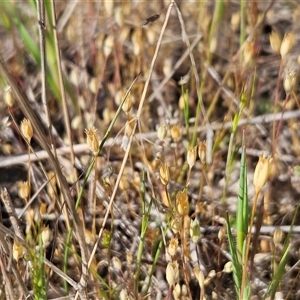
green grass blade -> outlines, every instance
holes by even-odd
[[[291,245],[289,244],[284,253],[282,257],[278,266],[277,271],[274,275],[274,276],[263,299],[266,299],[266,297],[270,296],[270,299],[274,299],[278,286],[284,274],[285,268],[287,262],[289,251],[291,247]]]
[[[237,247],[239,255],[241,255],[243,251],[243,247],[246,236],[248,232],[249,214],[248,198],[247,181],[247,177],[246,156],[244,142],[244,136],[243,139],[243,144],[241,160],[240,167],[239,193],[238,195],[237,212],[236,218],[237,228]]]
[[[240,287],[241,289],[242,273],[242,266],[238,257],[238,253],[234,240],[231,230],[231,226],[229,221],[229,217],[227,213],[226,222],[227,232],[229,245],[230,251],[232,258],[233,270],[233,274],[235,285],[237,295],[239,295]]]

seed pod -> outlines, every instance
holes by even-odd
[[[112,35],[110,35],[105,39],[103,47],[103,52],[106,57],[108,57],[111,53],[113,49],[114,45],[114,36]]]
[[[14,240],[13,247],[13,258],[17,261],[23,256],[24,250],[25,250],[23,246],[19,244],[15,241]]]
[[[293,47],[294,47],[296,39],[295,36],[296,35],[292,32],[288,32],[290,33],[286,33],[281,44],[280,51],[280,53],[283,60],[290,52]]]
[[[176,195],[176,207],[179,214],[179,215],[183,216],[188,215],[189,211],[189,205],[188,196],[186,191],[182,192],[183,191],[179,191]]]
[[[193,147],[194,146],[190,146],[187,153],[187,162],[189,166],[190,170],[193,167],[196,161],[197,151],[197,146]]]
[[[191,219],[190,226],[190,234],[191,238],[194,243],[197,243],[201,235],[201,231],[199,221],[196,219],[192,220]]]
[[[168,166],[165,164],[161,164],[160,170],[159,171],[160,179],[163,185],[167,186],[170,180],[170,175]]]
[[[161,127],[160,125],[157,131],[157,135],[158,137],[161,141],[164,140],[167,134],[167,127],[165,125],[161,125]]]
[[[249,42],[251,41],[247,41],[245,42],[244,53],[244,64],[247,65],[249,64],[252,59],[254,55],[254,47],[255,45],[253,41]]]
[[[177,142],[179,141],[182,135],[181,129],[179,125],[173,125],[171,128],[171,136],[174,141]]]
[[[270,35],[269,38],[271,47],[275,53],[279,54],[280,52],[281,45],[282,41],[282,39],[279,34],[278,32],[273,30]]]
[[[199,285],[201,289],[201,291],[204,287],[204,278],[205,280],[203,272],[197,268],[194,268],[194,272],[195,276],[198,281]]]
[[[113,258],[112,256],[112,264],[113,268],[117,270],[117,271],[121,271],[122,267],[122,266],[121,262],[119,258],[114,256]]]
[[[281,241],[282,242],[284,234],[282,230],[279,228],[278,228],[274,231],[273,236],[273,241],[275,245],[276,246],[280,245]]]
[[[178,239],[176,238],[172,238],[169,243],[167,250],[170,256],[174,256],[176,254],[178,247]]]
[[[259,156],[259,160],[256,166],[253,179],[253,183],[256,191],[257,194],[265,184],[267,181],[270,173],[271,167],[272,158],[268,157],[263,154],[264,155]]]
[[[85,132],[87,136],[86,141],[87,144],[90,151],[95,155],[97,154],[99,146],[99,141],[96,133],[97,129],[93,127],[89,129],[85,129]]]
[[[198,146],[198,154],[200,159],[203,164],[207,163],[206,162],[206,141],[203,141],[199,143]]]
[[[47,247],[52,239],[52,233],[48,226],[46,227],[44,227],[42,231],[41,236],[44,248]]]
[[[166,278],[169,285],[173,285],[177,283],[178,283],[179,279],[179,269],[178,264],[175,260],[174,262],[169,262],[166,269]]]
[[[231,261],[228,261],[225,265],[223,271],[223,272],[228,273],[232,273],[233,271],[233,265]]]
[[[131,93],[129,93],[126,98],[122,106],[122,109],[127,115],[131,109],[133,104],[132,101],[131,97]]]
[[[20,197],[21,198],[25,200],[27,203],[30,193],[30,187],[28,181],[23,181],[25,182],[20,182],[19,185],[19,189],[18,193]]]
[[[4,95],[4,102],[10,107],[12,107],[15,101],[15,97],[14,96],[12,90],[10,86],[6,86],[5,88]]]
[[[284,74],[283,85],[286,93],[288,94],[294,91],[295,91],[298,81],[298,77],[297,70],[289,70]]]
[[[20,129],[22,134],[27,141],[29,145],[30,143],[31,139],[33,135],[33,129],[30,120],[24,118],[21,123]]]

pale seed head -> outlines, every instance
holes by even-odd
[[[19,189],[18,193],[20,197],[21,198],[25,200],[27,203],[30,193],[30,187],[28,181],[23,181],[25,182],[20,182],[19,185]]]
[[[253,41],[247,41],[245,42],[244,53],[244,64],[247,65],[249,64],[252,59],[254,55],[254,49],[255,45]]]
[[[85,129],[85,132],[87,136],[86,141],[87,144],[90,151],[95,155],[97,154],[99,145],[99,141],[96,133],[97,129],[96,129],[93,127],[89,129]]]
[[[175,233],[176,233],[180,232],[182,227],[181,216],[176,212],[174,215],[173,220],[172,218],[170,226]]]
[[[47,186],[47,191],[51,199],[55,199],[56,194],[57,190],[56,185],[57,184],[56,177],[55,173],[52,171],[48,173],[47,174],[47,175],[49,182]]]
[[[120,300],[133,300],[134,298],[129,294],[128,293],[126,289],[122,289],[119,296],[120,298]]]
[[[157,131],[157,135],[158,137],[161,141],[164,140],[167,135],[167,127],[165,125],[161,125],[161,127],[160,125]]]
[[[166,269],[166,278],[169,285],[175,285],[179,280],[179,269],[177,261],[173,261],[175,262],[169,262]]]
[[[4,94],[4,102],[5,102],[7,106],[12,107],[15,101],[15,98],[13,94],[12,90],[10,86],[6,86]]]
[[[93,245],[96,239],[95,234],[89,230],[87,229],[86,228],[84,232],[85,238],[85,240],[86,244],[91,245]]]
[[[241,16],[240,18],[240,13],[239,11],[237,12],[232,14],[231,17],[231,27],[234,32],[237,32],[240,26],[240,22]]]
[[[178,247],[178,239],[176,238],[172,238],[170,241],[167,249],[169,254],[171,257],[175,255],[177,251]]]
[[[52,239],[52,232],[49,228],[48,226],[46,227],[44,227],[42,231],[41,236],[44,248],[47,247]]]
[[[135,125],[133,121],[132,120],[128,120],[126,123],[125,128],[125,135],[128,137],[130,137],[133,132],[134,126]]]
[[[173,125],[171,128],[171,136],[174,141],[177,142],[179,141],[182,135],[182,133],[181,129],[179,125]]]
[[[203,141],[199,143],[198,146],[198,154],[200,159],[203,164],[207,163],[206,162],[206,141]]]
[[[132,99],[130,91],[126,98],[123,104],[122,109],[127,115],[131,109],[133,104]]]
[[[116,21],[116,23],[120,26],[118,27],[122,27],[124,24],[124,16],[123,12],[122,7],[119,6],[115,8],[114,13],[114,17]]]
[[[180,299],[181,293],[181,287],[179,283],[177,283],[174,288],[173,295],[175,299]]]
[[[218,233],[218,238],[220,242],[222,242],[226,236],[226,231],[224,227],[221,227]]]
[[[284,74],[284,76],[283,85],[286,93],[288,94],[292,92],[296,89],[298,81],[298,75],[296,70],[290,70]]]
[[[184,110],[184,109],[189,103],[189,98],[187,93],[185,93],[181,95],[179,99],[178,105],[180,109],[180,110]]]
[[[105,0],[103,1],[104,7],[109,16],[111,16],[113,12],[114,4],[114,0]]]
[[[280,53],[283,60],[288,54],[289,54],[294,46],[296,41],[295,34],[292,32],[288,32],[290,33],[286,33],[282,41],[280,49]]]
[[[223,272],[228,273],[232,273],[233,271],[233,266],[232,261],[228,261],[225,265],[223,271]]]
[[[274,30],[273,30],[269,36],[270,43],[271,47],[275,53],[279,54],[280,52],[281,45],[282,41],[282,39],[278,32]]]
[[[114,45],[114,37],[113,35],[109,35],[105,40],[103,46],[103,52],[106,58],[107,57],[111,54],[111,53],[113,49]]]
[[[24,250],[25,250],[23,246],[19,244],[15,241],[14,240],[13,247],[13,258],[17,261],[23,256]]]
[[[179,214],[179,215],[183,216],[188,215],[189,211],[189,203],[188,196],[186,191],[179,191],[176,195],[176,207]]]
[[[199,269],[198,268],[194,268],[194,272],[195,276],[198,281],[200,288],[203,289],[204,287],[204,280],[205,280],[203,272]]]
[[[168,166],[165,164],[161,164],[159,171],[160,179],[162,184],[166,186],[167,186],[170,180],[170,175]]]
[[[112,264],[113,268],[117,270],[117,271],[121,271],[122,267],[122,266],[121,262],[119,258],[114,256],[112,259]]]
[[[200,226],[198,219],[195,219],[190,221],[190,234],[191,238],[194,243],[197,243],[201,235],[201,231]]]
[[[265,184],[267,181],[270,173],[271,167],[272,158],[269,157],[264,155],[259,156],[259,160],[256,166],[253,179],[253,183],[256,191],[258,193]]]
[[[190,170],[193,167],[196,161],[197,153],[197,146],[193,147],[195,146],[189,146],[187,154],[187,163],[188,163]]]
[[[30,120],[24,118],[21,123],[20,129],[22,134],[28,143],[30,144],[31,139],[33,135],[33,129]]]
[[[284,235],[283,231],[279,228],[278,228],[274,231],[273,236],[273,241],[275,245],[276,246],[280,245],[283,240]]]

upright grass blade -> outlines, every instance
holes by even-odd
[[[244,256],[245,242],[248,231],[249,215],[248,199],[247,182],[246,156],[244,134],[243,137],[243,144],[241,160],[240,169],[239,191],[238,198],[236,217],[237,244],[235,244],[232,234],[228,216],[227,217],[227,229],[229,244],[230,252],[232,256],[233,270],[235,284],[237,295],[239,298],[242,281],[242,268],[247,266],[247,262],[244,261]],[[250,286],[247,279],[243,295],[243,299],[248,299],[250,296]]]
[[[242,274],[242,267],[241,263],[239,259],[238,253],[231,230],[232,230],[230,223],[228,214],[227,213],[226,223],[228,239],[230,252],[232,257],[233,271],[233,275],[235,284],[236,294],[239,295],[240,290],[241,286]]]
[[[287,262],[289,252],[291,245],[290,243],[285,249],[285,250],[278,266],[277,271],[276,273],[275,273],[270,285],[269,285],[266,293],[265,294],[263,299],[266,299],[266,297],[270,296],[270,299],[274,299],[276,291],[284,273],[286,264]]]
[[[237,230],[237,246],[238,254],[242,256],[245,239],[248,232],[249,214],[248,198],[247,181],[247,177],[246,156],[244,142],[244,135],[243,137],[243,144],[241,160],[240,167],[240,171],[239,190],[237,206],[236,222]]]

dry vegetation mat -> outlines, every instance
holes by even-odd
[[[24,1],[0,1],[0,184],[1,192],[0,235],[0,299],[276,299],[299,299],[300,282],[299,278],[300,122],[299,76],[300,72],[300,6],[298,1],[173,1],[53,1],[28,0]]]

